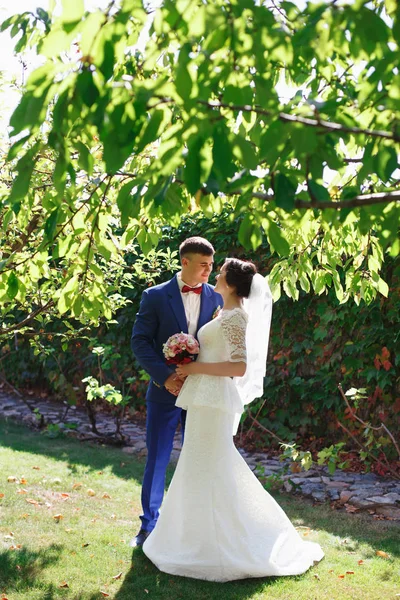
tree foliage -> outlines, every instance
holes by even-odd
[[[378,292],[386,296],[389,288],[379,274],[385,254],[398,255],[399,180],[398,161],[400,134],[400,79],[399,70],[400,8],[396,0],[306,2],[303,10],[287,1],[256,5],[253,0],[167,0],[152,14],[140,0],[112,1],[105,10],[85,11],[83,1],[62,1],[63,12],[39,10],[11,17],[1,26],[17,38],[16,53],[34,45],[44,64],[30,74],[10,123],[10,142],[1,176],[0,217],[4,235],[0,247],[0,292],[4,334],[23,328],[37,313],[48,311],[95,323],[104,315],[108,320],[125,301],[120,292],[124,276],[124,256],[134,242],[146,254],[158,244],[163,224],[178,225],[183,214],[201,211],[206,215],[219,214],[228,201],[234,208],[232,219],[240,216],[239,243],[249,250],[259,247],[265,234],[276,259],[269,277],[276,300],[282,291],[297,299],[301,290],[323,294],[332,286],[339,301],[371,302]],[[298,91],[291,98],[282,98],[283,83]],[[151,20],[148,40],[145,30]]]
[[[395,434],[400,425],[399,370],[398,342],[400,338],[400,317],[399,272],[393,259],[389,258],[383,265],[382,277],[389,283],[390,291],[388,299],[380,296],[368,305],[351,302],[339,304],[333,289],[321,296],[301,291],[299,301],[295,302],[284,294],[274,307],[264,396],[248,406],[251,412],[243,424],[247,442],[265,444],[265,436],[253,422],[253,418],[280,440],[295,442],[310,451],[317,451],[327,445],[348,442],[347,448],[357,450],[358,445],[350,436],[355,436],[376,458],[396,460],[396,451],[380,424]],[[230,210],[224,209],[221,214],[209,219],[198,214],[184,218],[178,228],[165,226],[158,249],[143,257],[140,252],[127,254],[126,281],[122,292],[128,304],[118,311],[115,322],[96,327],[80,326],[74,321],[71,325],[65,318],[53,319],[40,315],[35,318],[36,331],[30,330],[10,341],[0,342],[0,375],[18,388],[50,393],[69,405],[85,404],[93,426],[96,422],[96,410],[100,407],[113,413],[118,423],[131,410],[137,412],[145,410],[146,375],[133,358],[130,349],[130,337],[133,318],[139,306],[141,291],[146,283],[157,284],[167,280],[177,271],[179,253],[173,249],[194,230],[207,237],[216,249],[215,263],[220,264],[228,254],[255,261],[261,272],[269,272],[275,260],[265,235],[257,251],[247,251],[238,243],[237,233],[244,216],[232,221]],[[361,398],[349,397],[352,409],[348,409],[338,388],[340,383],[345,391],[356,387],[368,390]],[[363,428],[356,417],[370,423],[368,429]],[[373,460],[362,451],[358,456],[364,461]],[[268,447],[275,439],[268,435]]]

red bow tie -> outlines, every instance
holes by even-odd
[[[194,293],[199,295],[202,291],[202,287],[201,285],[197,287],[191,287],[187,285],[184,285],[181,291],[182,291],[182,293],[194,292]]]

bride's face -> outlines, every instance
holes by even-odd
[[[228,295],[230,294],[232,290],[231,286],[228,285],[226,281],[226,270],[225,265],[223,265],[219,273],[216,277],[216,280],[215,291],[221,294],[222,295]]]

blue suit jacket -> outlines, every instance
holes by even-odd
[[[147,400],[160,403],[175,404],[176,397],[168,392],[164,386],[164,382],[174,372],[174,368],[167,365],[162,349],[163,345],[171,335],[181,332],[188,333],[186,316],[178,283],[176,276],[168,282],[149,288],[143,292],[140,305],[132,331],[131,344],[133,352],[141,367],[150,375],[151,379],[146,396]],[[223,305],[222,297],[208,284],[203,284],[201,296],[201,304],[197,330],[212,319],[213,314],[218,307]]]

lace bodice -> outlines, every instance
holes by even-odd
[[[198,337],[200,344],[200,352],[196,362],[223,362],[228,361],[233,362],[246,361],[246,346],[245,342],[247,322],[247,314],[242,308],[237,308],[227,311],[221,311],[218,317],[204,325],[198,332]],[[193,406],[208,406],[232,414],[240,415],[243,410],[243,404],[233,379],[226,376],[216,376],[195,374],[187,377],[175,405],[187,410]]]
[[[239,308],[225,311],[223,309],[216,318],[205,325],[199,331],[198,336],[200,344],[200,353],[197,361],[206,362],[222,362],[226,361],[235,362],[246,361],[246,337],[247,315],[243,309]]]

